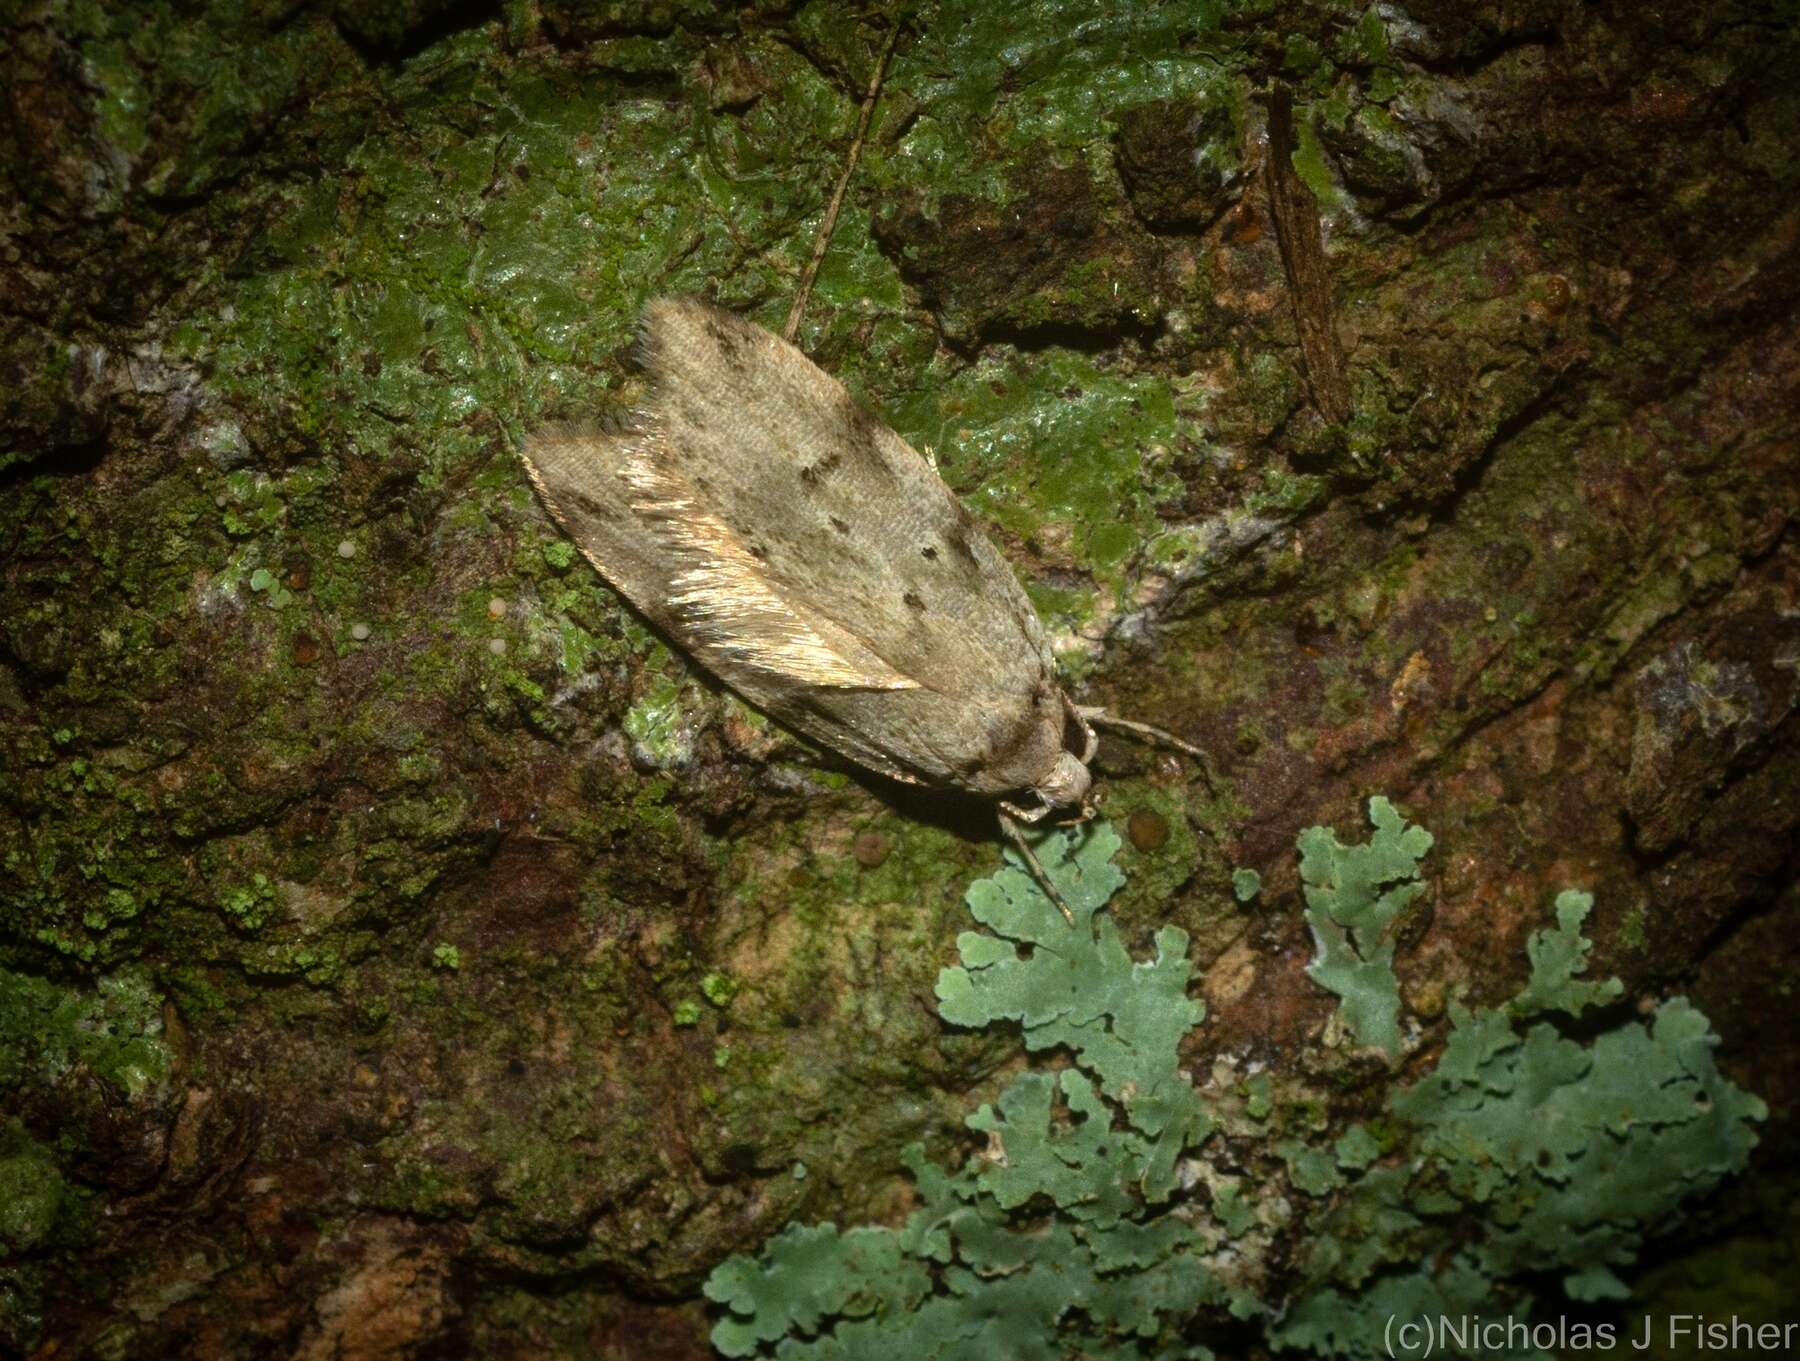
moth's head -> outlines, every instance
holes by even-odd
[[[1049,769],[1033,787],[1033,792],[1042,799],[1046,809],[1077,807],[1087,816],[1087,795],[1092,782],[1091,772],[1079,756],[1067,751],[1060,751]]]

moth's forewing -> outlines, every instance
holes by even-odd
[[[883,773],[990,794],[1021,786],[1060,742],[1061,708],[1040,623],[1010,569],[927,462],[799,351],[753,324],[697,302],[658,302],[647,309],[643,348],[652,391],[627,432],[552,433],[530,441],[525,454],[541,493],[600,571],[648,616],[746,698],[790,726]]]
[[[695,507],[717,514],[757,561],[760,573],[791,605],[833,621],[864,643],[895,671],[941,692],[1018,694],[1048,668],[1041,626],[1010,568],[926,461],[794,347],[736,316],[692,302],[653,304],[646,317],[645,354],[655,388],[649,404],[663,440],[654,462],[691,487]],[[754,636],[758,620],[744,620],[746,636]]]
[[[676,564],[658,536],[646,533],[642,519],[630,506],[625,470],[633,451],[653,435],[628,423],[613,427],[571,422],[541,427],[526,440],[523,455],[526,470],[547,510],[592,565],[654,623],[673,635],[674,623],[669,607]]]

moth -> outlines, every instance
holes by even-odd
[[[660,630],[756,708],[859,764],[895,780],[995,799],[1001,824],[1064,915],[1072,918],[1019,829],[1062,809],[1087,818],[1097,723],[1145,733],[1199,756],[1199,750],[1160,731],[1074,703],[1058,684],[1044,628],[1009,565],[928,462],[794,346],[734,314],[692,300],[661,300],[647,306],[639,344],[650,392],[639,408],[611,426],[556,424],[529,436],[522,453],[529,476],[549,512],[595,568]]]

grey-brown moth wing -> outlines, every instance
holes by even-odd
[[[553,428],[530,439],[525,458],[542,495],[590,560],[650,618],[753,703],[844,754],[891,775],[997,794],[1024,784],[1060,736],[1059,700],[1040,623],[1007,564],[924,459],[795,348],[736,316],[695,302],[664,301],[647,308],[643,341],[650,396],[626,425],[613,432]]]

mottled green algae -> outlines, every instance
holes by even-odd
[[[109,1196],[149,1187],[157,1177],[166,1150],[163,1129],[179,1098],[174,1072],[179,1061],[164,1027],[163,998],[143,972],[133,970],[103,975],[86,987],[62,986],[0,966],[0,1120],[0,1340],[31,1338],[72,1281],[92,1270],[93,1250],[103,1231]]]
[[[1156,527],[1155,506],[1181,491],[1166,462],[1177,423],[1167,387],[1161,380],[1106,372],[1077,354],[986,360],[885,410],[889,418],[935,454],[941,474],[986,521],[1038,549],[1055,566],[1081,570],[1117,590],[1124,579],[1128,557]]]
[[[1211,1],[1102,12],[1076,0],[1042,0],[1001,11],[970,0],[946,0],[921,8],[914,21],[919,33],[896,57],[889,89],[919,116],[903,141],[871,163],[871,174],[887,189],[922,188],[934,202],[950,191],[1005,201],[1013,191],[1006,166],[1046,155],[1056,164],[1104,164],[1104,150],[1121,108],[1183,98],[1226,103],[1236,88],[1231,78],[1244,59],[1240,45],[1220,31],[1226,6]]]
[[[118,973],[99,978],[92,989],[64,989],[30,976],[6,971],[0,994],[0,1089],[16,1092],[34,1082],[60,1083],[77,1069],[91,1073],[123,1100],[158,1099],[165,1091],[174,1064],[163,1035],[159,996],[140,973]]]

